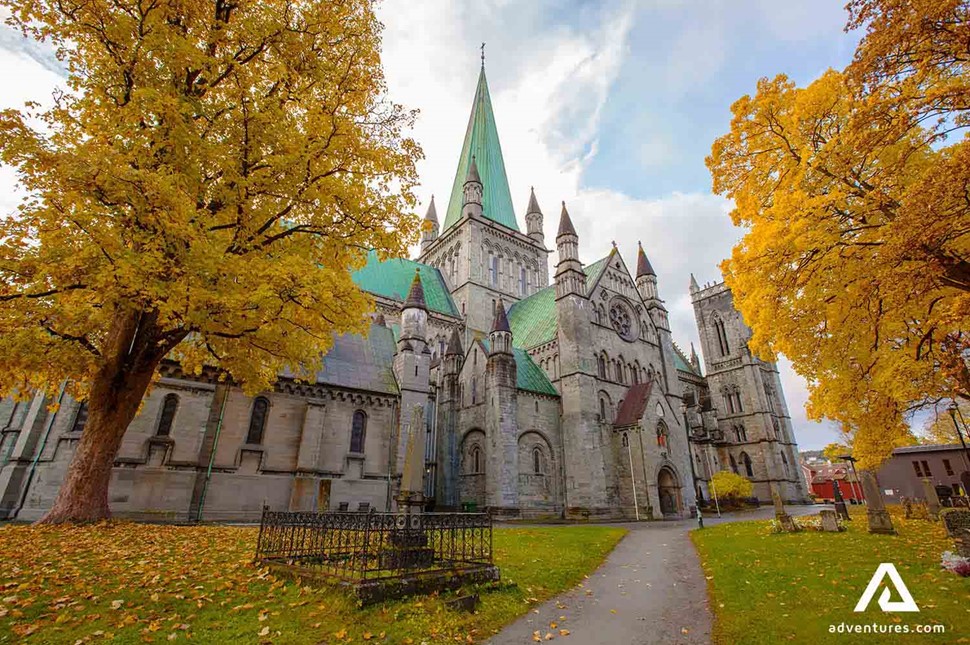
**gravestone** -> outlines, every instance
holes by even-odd
[[[796,532],[799,530],[792,517],[785,511],[783,503],[777,490],[773,485],[772,490],[772,495],[775,511],[775,519],[779,522],[782,532]]]
[[[958,509],[947,510],[942,516],[944,525],[949,536],[954,539],[958,554],[963,557],[970,557],[970,510]]]
[[[838,480],[832,479],[835,512],[839,517],[846,521],[850,520],[844,499],[841,493],[841,491]]]
[[[913,503],[911,499],[907,497],[902,497],[901,500],[904,512],[904,519],[913,519]]]
[[[821,529],[825,532],[839,532],[840,528],[838,522],[838,518],[836,512],[832,510],[827,509],[820,511],[819,515],[821,522]]]
[[[868,529],[869,533],[886,534],[896,534],[890,516],[886,510],[882,492],[879,486],[877,478],[874,472],[867,470],[861,470],[859,474],[864,496],[867,501],[867,511]]]
[[[940,501],[934,485],[931,479],[923,477],[922,482],[924,494],[928,509],[931,519],[935,521],[939,519],[939,514],[941,507]]]

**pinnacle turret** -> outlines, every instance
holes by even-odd
[[[557,235],[557,239],[563,236],[569,235],[578,237],[578,236],[572,222],[564,201],[563,200],[558,232]]]
[[[420,277],[420,273],[416,269],[410,288],[408,295],[401,309],[419,309],[427,312],[426,301],[425,303],[423,284]]]
[[[638,256],[636,277],[638,278],[649,275],[652,276],[657,276],[650,262],[645,253],[641,243],[638,242]]]

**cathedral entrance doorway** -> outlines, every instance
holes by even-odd
[[[658,477],[658,486],[660,505],[660,510],[664,516],[679,514],[679,488],[677,485],[676,478],[673,473],[669,468],[665,467],[660,470]]]

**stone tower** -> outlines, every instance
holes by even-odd
[[[549,284],[547,256],[542,234],[542,216],[532,194],[527,211],[528,233],[520,231],[514,210],[484,69],[480,74],[445,216],[437,237],[423,238],[419,260],[439,269],[447,278],[453,300],[463,316],[467,329],[484,337],[489,332],[498,299],[511,304],[534,293]]]
[[[400,424],[397,435],[397,447],[396,474],[402,472],[407,440],[403,425],[411,422],[411,412],[417,406],[423,410],[427,407],[430,390],[430,374],[431,352],[427,342],[427,329],[428,313],[420,273],[416,271],[407,297],[401,307],[400,337],[397,343],[397,351],[394,358],[393,367],[400,391]]]
[[[512,336],[504,304],[501,298],[497,304],[491,331],[489,335],[489,352],[486,368],[486,436],[487,444],[486,457],[488,468],[486,479],[486,504],[497,513],[514,516],[518,514],[518,440],[517,417],[517,370],[512,347]]]
[[[459,446],[460,438],[459,420],[461,403],[460,392],[460,376],[464,360],[464,353],[458,326],[454,326],[443,359],[442,368],[442,380],[438,395],[437,458],[437,472],[438,472],[436,497],[439,507],[443,510],[457,510],[460,501],[458,497],[459,484],[460,458]]]
[[[592,349],[591,322],[589,312],[590,304],[586,296],[586,280],[578,255],[578,236],[564,203],[556,240],[559,257],[555,275],[556,311],[560,365],[561,423],[564,447],[565,501],[567,517],[605,516],[610,514],[605,467],[603,430],[598,418],[598,408],[595,359]]]
[[[663,391],[677,397],[681,396],[674,358],[675,353],[672,335],[670,329],[668,312],[659,296],[656,274],[641,244],[638,243],[637,275],[635,280],[638,292],[646,307],[647,312],[657,330],[660,344],[662,348],[661,375]]]
[[[701,288],[691,275],[690,289],[712,401],[717,410],[718,427],[726,441],[718,448],[720,464],[750,478],[754,484],[756,496],[763,501],[771,500],[775,487],[785,501],[802,502],[808,498],[799,469],[796,446],[790,417],[776,364],[760,360],[751,354],[747,344],[752,333],[734,306],[731,291],[723,282]]]

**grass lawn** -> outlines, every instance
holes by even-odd
[[[255,528],[213,526],[177,527],[115,522],[85,527],[0,526],[0,643],[163,642],[231,643],[468,642],[483,640],[534,605],[576,584],[599,564],[625,533],[623,529],[599,527],[496,528],[493,545],[504,583],[515,582],[483,594],[478,613],[468,614],[447,609],[438,597],[416,597],[360,609],[342,592],[329,588],[313,589],[277,578],[251,565],[257,533]]]
[[[801,532],[794,534],[771,534],[765,521],[731,523],[691,532],[707,577],[711,604],[715,617],[713,641],[720,644],[819,643],[970,643],[970,578],[962,578],[940,568],[941,552],[954,549],[941,523],[903,519],[896,509],[891,509],[898,536],[870,535],[867,531],[864,509],[853,509],[852,519],[844,533]],[[881,562],[893,562],[920,609],[920,613],[883,613],[878,606],[879,590],[864,613],[852,612],[877,567]],[[916,625],[946,625],[945,635],[910,634],[868,635],[830,633],[829,625],[852,624],[909,625],[912,632]],[[899,600],[894,591],[891,600]]]

